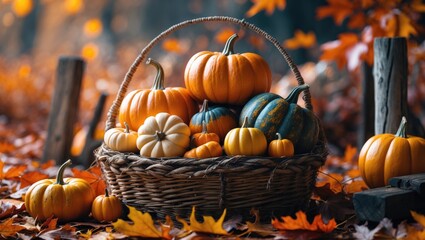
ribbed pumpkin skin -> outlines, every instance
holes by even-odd
[[[267,150],[267,141],[262,131],[256,128],[252,128],[248,127],[243,123],[241,128],[236,128],[229,131],[225,138],[224,143],[224,149],[226,154],[230,156],[238,155],[255,156],[260,156],[264,155]]]
[[[106,195],[100,195],[96,197],[92,204],[92,214],[93,218],[101,222],[105,222],[114,221],[118,219],[121,216],[122,212],[122,206],[121,202],[118,197],[112,195],[108,195],[108,193],[104,194]]]
[[[283,139],[288,139],[294,144],[295,152],[297,154],[310,152],[318,141],[319,131],[320,131],[318,118],[310,110],[303,108],[296,104],[299,92],[309,86],[307,85],[303,85],[295,88],[286,100],[274,93],[262,93],[250,99],[244,106],[240,114],[239,123],[241,124],[244,118],[248,117],[247,126],[260,129],[265,135],[269,143],[274,140],[276,132],[280,134]]]
[[[67,178],[63,179],[63,172],[65,167],[72,163],[68,161],[62,165],[58,172],[58,175],[56,179],[46,179],[38,181],[31,186],[26,193],[25,198],[25,204],[27,212],[33,217],[40,221],[46,220],[53,215],[57,219],[62,222],[67,222],[88,216],[90,212],[93,199],[95,198],[95,194],[89,183],[86,180],[78,178]]]
[[[270,91],[271,85],[271,71],[266,61],[259,54],[251,53],[233,54],[233,36],[227,41],[224,52],[217,52],[203,51],[192,56],[186,66],[184,76],[185,86],[196,101],[200,103],[205,99],[215,103],[238,105],[242,105],[251,97],[257,94]]]
[[[294,147],[291,141],[287,139],[282,139],[279,133],[278,135],[278,139],[276,139],[270,142],[268,148],[268,155],[272,157],[280,157],[284,156],[289,157],[294,155]]]
[[[186,152],[183,157],[190,158],[208,158],[221,156],[223,154],[223,150],[221,146],[218,142],[214,141],[210,141]]]
[[[379,134],[372,137],[363,145],[359,155],[359,169],[366,184],[371,188],[382,187],[388,184],[390,178],[398,176],[420,173],[425,173],[425,139],[419,137],[403,135],[404,134],[386,134]]]
[[[161,66],[157,63],[151,60],[150,61],[156,68],[157,66],[158,73],[151,89],[141,89],[133,90],[125,96],[120,106],[119,115],[119,121],[123,127],[126,121],[131,130],[137,131],[139,127],[143,124],[145,119],[150,116],[155,116],[157,113],[164,112],[179,116],[187,124],[189,124],[191,118],[198,110],[198,104],[191,97],[189,92],[186,88],[178,87],[174,87],[164,88],[164,80]]]
[[[137,152],[138,150],[137,146],[136,144],[138,135],[136,131],[129,130],[128,124],[127,126],[126,124],[126,128],[112,128],[106,131],[104,137],[104,143],[110,148],[115,151],[128,152]]]
[[[203,106],[199,112],[193,115],[189,125],[192,135],[202,132],[202,121],[205,121],[206,127],[208,133],[216,133],[221,141],[223,141],[227,133],[232,129],[238,127],[237,115],[228,108],[221,106],[209,106],[205,101]]]

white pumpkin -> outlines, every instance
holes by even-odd
[[[162,112],[154,116],[148,117],[138,129],[137,147],[140,151],[141,156],[157,158],[164,157],[176,157],[183,156],[189,145],[191,132],[189,126],[183,122],[181,118],[176,115],[172,115],[168,113]]]
[[[137,152],[138,150],[137,146],[136,144],[138,135],[136,131],[129,130],[129,126],[125,123],[125,128],[112,128],[106,131],[104,137],[104,142],[107,146],[113,150],[123,152]]]

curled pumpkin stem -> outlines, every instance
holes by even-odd
[[[72,163],[72,161],[70,159],[68,160],[60,166],[60,167],[57,174],[56,180],[56,184],[65,185],[65,183],[63,177],[64,172],[65,168],[71,165]]]

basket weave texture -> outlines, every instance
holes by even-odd
[[[174,158],[164,158],[160,159],[148,158],[132,153],[125,153],[113,151],[103,144],[96,152],[96,160],[100,165],[106,182],[111,193],[117,196],[125,203],[160,218],[167,216],[188,216],[195,205],[198,213],[205,215],[219,216],[224,208],[231,214],[249,215],[250,209],[254,208],[259,210],[262,216],[290,214],[307,206],[315,184],[318,170],[326,162],[327,152],[323,129],[321,129],[320,140],[311,153],[282,158],[242,156],[226,156],[204,159]],[[210,22],[223,22],[234,23],[257,33],[271,42],[282,55],[297,79],[299,85],[304,84],[304,81],[292,60],[276,39],[257,27],[243,20],[229,17],[213,16],[184,21],[169,28],[156,37],[141,51],[128,71],[121,85],[118,93],[108,113],[106,125],[106,130],[114,127],[119,108],[135,71],[153,46],[172,32],[192,24]],[[303,97],[306,108],[312,110],[310,92],[305,89]]]

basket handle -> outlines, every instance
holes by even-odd
[[[289,66],[295,77],[299,85],[304,84],[304,81],[297,67],[289,55],[276,39],[263,30],[252,24],[247,22],[243,19],[241,20],[236,18],[224,16],[213,16],[209,17],[204,17],[183,21],[168,28],[152,40],[149,43],[139,54],[128,70],[123,81],[120,86],[118,93],[112,105],[107,114],[106,129],[107,130],[114,127],[116,123],[116,118],[121,104],[125,96],[128,87],[136,70],[149,52],[156,44],[171,33],[188,25],[206,22],[228,22],[237,24],[245,28],[247,28],[257,33],[265,38],[273,44],[283,57]],[[305,107],[310,110],[312,110],[311,97],[309,89],[305,89],[304,92],[303,99],[305,103]]]

